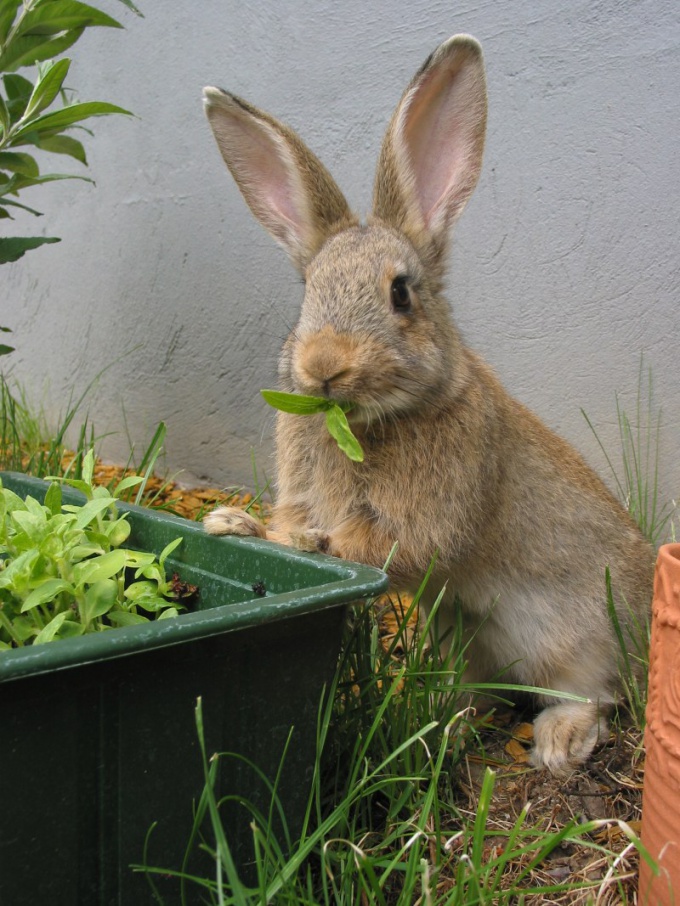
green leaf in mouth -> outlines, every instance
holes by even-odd
[[[266,402],[273,407],[290,414],[309,415],[325,412],[327,429],[342,451],[353,461],[362,462],[364,458],[363,451],[359,442],[352,432],[345,414],[353,407],[341,404],[323,397],[308,396],[271,390],[262,390],[261,393]]]

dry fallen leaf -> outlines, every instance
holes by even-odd
[[[529,752],[517,739],[512,738],[505,744],[505,752],[512,758],[515,763],[529,763]]]
[[[518,740],[521,742],[532,743],[534,736],[533,724],[524,722],[520,724],[514,729],[512,734],[514,739]]]

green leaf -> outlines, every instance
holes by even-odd
[[[52,130],[60,131],[65,128],[94,116],[100,116],[116,114],[132,115],[130,111],[113,104],[105,102],[94,101],[71,104],[53,112],[44,114],[31,120],[25,125],[12,134],[12,142],[34,131],[46,132]]]
[[[92,584],[112,577],[124,569],[127,562],[127,553],[123,550],[114,550],[97,557],[81,562],[74,567],[73,573],[76,585]]]
[[[0,127],[1,131],[0,136],[9,131],[11,122],[10,113],[4,98],[0,94]]]
[[[144,481],[144,477],[136,475],[134,476],[129,476],[121,480],[116,486],[113,491],[113,495],[117,500],[123,492],[128,489],[139,485]]]
[[[62,500],[62,489],[58,482],[52,482],[46,493],[44,503],[53,516],[61,512]]]
[[[72,618],[65,619],[58,630],[56,638],[62,639],[75,637],[83,635],[85,631],[85,626],[80,622]]]
[[[67,479],[60,476],[53,476],[49,475],[44,479],[50,481],[56,481],[74,488],[91,497],[91,487],[83,481],[79,479]],[[79,507],[72,505],[65,505],[64,510],[68,512],[78,512]]]
[[[126,566],[130,568],[141,569],[151,565],[155,560],[155,555],[151,552],[128,550],[126,552],[127,557]]]
[[[0,71],[10,72],[24,66],[29,66],[41,61],[57,57],[74,44],[82,34],[84,26],[52,37],[48,34],[25,35],[16,38],[0,52]]]
[[[74,564],[97,555],[101,555],[110,549],[109,545],[103,546],[92,539],[90,543],[76,544],[68,549],[70,563]],[[96,534],[89,531],[88,535]]]
[[[351,407],[341,405],[334,401],[321,397],[314,397],[262,389],[261,393],[268,404],[287,413],[301,415],[309,415],[325,411],[327,429],[342,451],[353,461],[362,462],[364,458],[363,450],[350,428],[345,414]]]
[[[43,511],[38,515],[28,511],[16,511],[11,514],[12,522],[29,538],[31,542],[39,543],[43,536],[47,524],[47,520]]]
[[[150,593],[137,595],[133,601],[134,607],[140,607],[149,612],[156,613],[163,610],[168,605],[168,601],[156,594]]]
[[[126,541],[130,534],[131,527],[125,515],[123,515],[109,526],[107,526],[107,534],[109,543],[112,547],[117,548]]]
[[[57,635],[68,616],[68,612],[60,612],[41,630],[35,638],[33,644],[35,645],[45,643],[53,640]]]
[[[28,120],[33,118],[52,103],[61,89],[70,67],[70,59],[64,59],[57,61],[49,61],[41,72],[40,77],[33,90],[22,119]]]
[[[0,356],[9,354],[14,351],[15,351],[15,348],[4,344],[0,344]]]
[[[105,511],[111,504],[112,498],[90,500],[82,506],[64,506],[65,512],[75,512],[76,518],[74,526],[79,529],[85,529],[97,516]]]
[[[261,390],[262,396],[269,405],[284,412],[301,415],[310,415],[329,410],[336,405],[333,401],[323,397],[315,397],[272,390]]]
[[[39,168],[37,163],[31,155],[19,152],[0,152],[0,168],[29,177],[39,177]]]
[[[33,83],[23,76],[13,73],[8,73],[3,76],[3,81],[8,100],[13,108],[18,103],[22,104],[20,116],[22,114],[33,90]]]
[[[120,0],[124,5],[132,11],[139,16],[143,18],[143,14],[141,12],[134,4],[131,0]]]
[[[20,6],[21,0],[3,0],[0,4],[0,44],[4,43],[11,26],[14,21],[18,7]]]
[[[0,238],[0,264],[16,261],[23,256],[25,252],[39,247],[44,244],[62,241],[58,238],[52,237],[12,237],[10,238]]]
[[[87,165],[86,153],[83,144],[70,136],[58,134],[50,137],[37,136],[35,143],[40,149],[51,153],[67,155],[77,160],[82,164]]]
[[[52,182],[65,180],[76,179],[93,183],[93,180],[85,176],[70,174],[50,174],[34,177],[24,176],[20,174],[15,174],[8,183],[0,187],[3,193],[7,193],[11,192],[17,194],[21,191],[27,188]]]
[[[117,602],[118,584],[113,578],[108,578],[93,583],[87,590],[83,598],[79,603],[79,611],[81,619],[85,625],[109,612]]]
[[[120,23],[105,13],[93,7],[75,0],[51,0],[51,2],[34,6],[22,19],[16,32],[17,35],[36,34],[55,34],[59,32],[93,26],[100,26],[122,28]]]
[[[39,605],[50,603],[62,592],[67,592],[72,595],[75,593],[73,586],[69,583],[61,579],[55,578],[45,580],[28,595],[21,608],[21,612],[23,613]]]
[[[163,594],[165,589],[160,587],[165,583],[164,572],[158,564],[154,563],[137,570],[135,574],[135,580],[143,578],[155,582],[158,593]]]
[[[91,487],[93,481],[95,457],[94,454],[94,450],[90,448],[83,459],[81,473],[83,482]]]
[[[138,599],[145,597],[157,597],[157,593],[158,589],[155,583],[148,581],[138,581],[131,584],[125,589],[124,594],[126,599],[133,603],[137,603]]]
[[[360,444],[352,432],[344,412],[339,406],[335,406],[326,412],[326,423],[328,431],[336,441],[340,449],[347,455],[350,460],[358,462],[363,462],[364,458],[364,454]]]
[[[36,216],[43,216],[41,212],[15,201],[7,198],[3,198],[0,202],[0,207],[5,206],[12,206],[26,211]],[[9,212],[4,211],[0,216],[10,217]],[[3,194],[0,190],[0,196]]]
[[[170,555],[182,542],[182,538],[180,537],[169,543],[163,550],[159,556],[159,562],[161,569],[164,567],[166,560]]]

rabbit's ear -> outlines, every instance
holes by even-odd
[[[205,87],[203,94],[206,113],[222,155],[240,190],[255,217],[284,247],[301,272],[331,232],[352,217],[347,202],[327,170],[292,130],[268,115],[240,99],[217,88]]]
[[[422,252],[439,260],[445,249],[449,228],[462,211],[477,183],[481,167],[485,133],[487,104],[484,68],[480,44],[468,35],[457,35],[445,42],[428,58],[407,89],[394,113],[385,137],[377,170],[373,203],[376,216],[402,230]]]

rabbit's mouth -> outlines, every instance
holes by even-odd
[[[347,413],[348,422],[354,427],[367,426],[377,422],[384,423],[389,420],[396,419],[411,412],[417,403],[413,394],[393,387],[388,391],[377,394],[366,394],[365,398],[341,404],[351,406]]]

